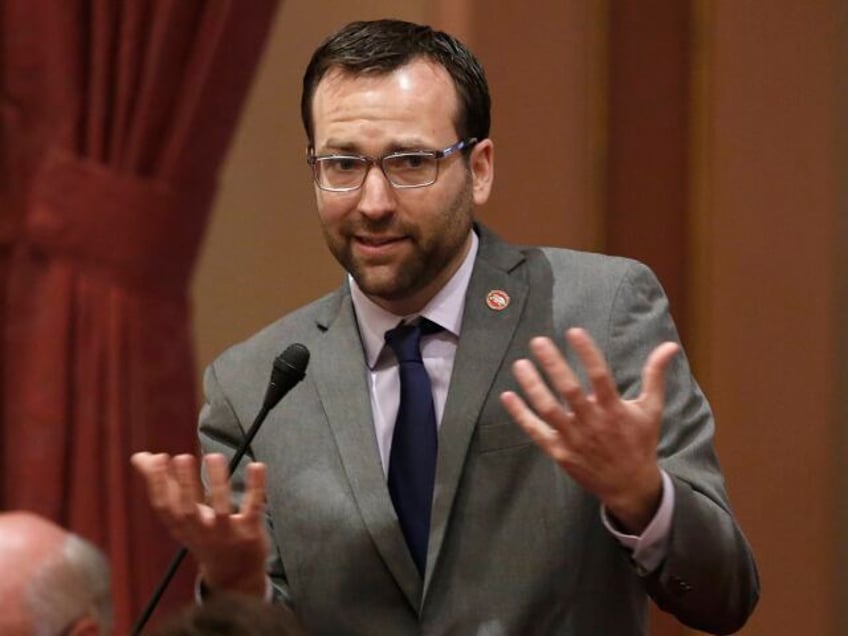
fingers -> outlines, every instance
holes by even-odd
[[[558,396],[564,399],[580,420],[591,417],[598,406],[607,411],[612,411],[620,406],[620,397],[616,388],[609,368],[603,356],[586,331],[582,329],[572,328],[566,334],[569,344],[573,347],[585,369],[592,390],[591,397],[585,392],[577,376],[567,362],[559,349],[550,338],[540,337],[531,340],[530,347],[534,357]],[[562,410],[558,398],[553,396],[539,377],[529,371],[534,366],[526,361],[518,361],[514,367],[514,374],[530,403],[544,420],[557,410]]]
[[[530,348],[535,358],[558,395],[564,398],[572,409],[579,414],[586,410],[589,406],[579,380],[565,360],[560,351],[551,339],[544,337],[532,338]],[[515,372],[516,377],[534,408],[539,412],[539,405],[535,396],[540,395],[542,386],[550,399],[560,406],[559,400],[553,397],[542,380],[537,379],[541,387],[536,390],[535,395],[528,392],[527,382]],[[530,367],[534,366],[528,362],[519,361]],[[524,378],[529,377],[529,373],[524,373]],[[545,412],[539,413],[545,419]],[[515,364],[514,370],[518,368],[519,363]]]
[[[526,406],[523,400],[520,402],[525,421],[530,424],[529,418],[535,418],[534,412],[551,426],[558,428],[565,425],[565,417],[566,412],[559,398],[553,394],[533,364],[527,360],[517,360],[513,366],[513,374],[521,387],[529,403],[532,407],[532,411]],[[543,365],[547,375],[551,376],[550,366],[555,364],[554,360],[547,358],[548,366]],[[544,347],[545,343],[539,341],[538,346]],[[578,383],[576,390],[580,391]]]
[[[582,387],[579,380],[554,342],[548,337],[537,337],[530,341],[530,348],[539,365],[557,393],[564,398],[579,417],[585,417],[593,402],[607,410],[616,408],[621,400],[610,369],[603,355],[585,329],[572,327],[566,333],[567,341],[576,352],[584,368],[591,390],[591,400]],[[679,350],[679,345],[670,341],[661,344],[651,353],[642,370],[643,397],[662,403],[664,396],[664,384],[665,372],[671,360]],[[519,372],[516,362],[515,375],[525,391],[541,380],[522,367]],[[527,394],[535,409],[536,403],[534,397],[542,396],[541,390],[537,386],[532,394]],[[530,362],[518,361],[531,367]],[[545,408],[549,409],[551,405],[544,403]]]
[[[188,516],[196,514],[197,504],[203,501],[203,493],[197,473],[197,461],[193,455],[180,455],[173,458],[171,466],[177,485],[177,491],[175,499],[175,506],[181,516]]]
[[[153,508],[174,517],[185,517],[195,515],[198,507],[204,500],[203,487],[198,475],[197,459],[192,455],[184,454],[171,457],[165,453],[153,454],[146,451],[131,455],[131,464],[144,478],[148,491],[148,497]],[[209,506],[216,516],[226,516],[232,513],[230,479],[227,457],[218,453],[204,456],[203,463],[206,476]],[[246,473],[246,488],[242,511],[251,513],[264,507],[266,475],[265,464],[255,462],[248,465]]]
[[[230,486],[230,477],[227,457],[221,454],[209,454],[204,457],[204,467],[206,472],[207,482],[208,502],[217,517],[221,518],[233,514],[232,493]],[[252,462],[246,466],[245,476],[245,488],[240,510],[240,514],[247,517],[257,516],[264,508],[265,500],[266,468],[265,464],[258,462]]]
[[[546,448],[556,443],[557,437],[557,432],[542,420],[531,410],[520,396],[511,391],[506,391],[500,395],[500,401],[514,421],[521,426],[536,443]]]
[[[266,468],[264,464],[256,462],[252,462],[247,466],[246,475],[246,489],[241,508],[241,514],[248,518],[257,516],[263,511],[265,502]]]
[[[671,361],[680,349],[679,345],[673,342],[664,342],[652,351],[642,370],[642,393],[641,397],[647,409],[654,411],[661,410],[664,404],[665,390],[665,373]]]
[[[258,572],[258,576],[246,578],[260,581],[257,585],[247,585],[252,589],[264,589],[264,575],[263,564],[268,548],[263,516],[265,494],[266,468],[263,464],[251,463],[246,467],[244,496],[241,509],[237,514],[232,510],[228,462],[223,454],[211,454],[204,457],[203,462],[208,494],[208,505],[204,503],[203,490],[198,471],[198,460],[192,455],[178,455],[173,458],[166,454],[153,454],[145,452],[132,455],[131,464],[145,479],[149,498],[159,518],[174,539],[184,545],[194,556],[201,571],[207,573],[209,582],[218,581],[223,588],[242,580],[244,571]]]
[[[557,428],[552,427],[549,422],[539,418],[520,396],[511,391],[506,391],[500,395],[500,401],[514,421],[522,428],[539,448],[557,462],[563,464],[568,461],[571,451],[570,438],[574,415],[566,413],[562,415]]]
[[[598,404],[604,408],[613,408],[619,403],[620,397],[613,381],[611,372],[603,356],[587,332],[580,328],[571,328],[566,333],[566,337],[570,345],[574,348],[581,360]]]
[[[535,358],[558,394],[564,398],[579,417],[587,417],[594,407],[593,402],[606,409],[615,408],[619,401],[620,397],[615,387],[610,370],[603,356],[586,331],[578,328],[571,328],[566,333],[567,340],[577,354],[584,368],[592,390],[593,400],[590,401],[577,376],[567,362],[559,349],[551,339],[542,337],[531,340],[530,347]]]
[[[517,360],[513,366],[513,374],[520,386],[527,402],[521,401],[522,410],[511,397],[507,403],[514,409],[510,413],[516,418],[519,414],[527,425],[538,425],[529,418],[533,414],[565,434],[570,415],[561,402],[565,401],[579,421],[585,421],[604,413],[615,419],[621,416],[624,403],[618,391],[611,371],[603,355],[586,330],[579,328],[572,328],[566,331],[566,339],[577,355],[584,368],[590,391],[584,390],[579,379],[556,344],[548,337],[539,337],[531,339],[530,348],[539,369],[528,360]],[[664,403],[665,371],[680,347],[675,342],[664,342],[651,352],[642,370],[642,393],[639,401],[654,411],[661,410]],[[540,373],[540,369],[553,391],[552,392]]]
[[[204,456],[204,467],[206,472],[208,501],[216,516],[228,516],[232,511],[231,495],[229,481],[228,461],[224,455],[216,453]]]
[[[588,378],[586,390],[581,385],[580,379],[553,340],[543,337],[532,339],[529,346],[537,364],[525,359],[514,362],[513,373],[523,395],[507,390],[499,399],[509,415],[541,449],[554,459],[573,479],[607,505],[615,500],[622,509],[622,500],[628,503],[639,486],[634,476],[657,474],[656,449],[664,402],[665,373],[670,362],[680,347],[674,342],[665,342],[653,350],[642,368],[642,392],[637,399],[622,399],[604,356],[585,330],[574,328],[565,332],[566,339]]]
[[[160,512],[166,512],[174,508],[174,499],[179,490],[170,471],[171,457],[166,454],[154,454],[146,452],[135,453],[131,458],[132,464],[145,480],[148,492],[148,498],[153,508]]]

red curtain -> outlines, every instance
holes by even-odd
[[[270,26],[278,0],[4,0],[0,5],[0,99],[0,275],[4,276],[2,420],[0,424],[0,505],[6,509],[32,509],[95,541],[107,551],[112,562],[117,633],[127,633],[176,547],[150,512],[142,485],[129,467],[129,455],[139,449],[184,453],[195,448],[196,394],[188,286],[215,189],[216,177]],[[161,609],[187,599],[193,572],[187,566]]]

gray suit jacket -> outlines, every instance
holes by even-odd
[[[562,344],[564,330],[574,325],[587,328],[607,357],[622,396],[633,397],[639,393],[641,367],[651,349],[663,341],[677,339],[664,294],[650,270],[635,261],[561,249],[511,247],[478,226],[481,242],[467,296],[462,331],[441,428],[427,568],[422,581],[408,552],[388,492],[372,424],[365,359],[347,286],[289,315],[226,352],[208,368],[205,380],[207,399],[199,423],[203,451],[232,453],[255,416],[266,387],[273,358],[294,341],[304,343],[312,354],[306,377],[272,412],[252,444],[253,458],[268,465],[268,518],[275,549],[269,568],[278,594],[287,599],[313,634],[528,634],[607,635],[644,633],[647,594],[687,625],[724,634],[740,628],[759,596],[753,556],[731,513],[713,446],[713,419],[706,400],[691,375],[685,355],[678,355],[670,367],[659,456],[676,489],[669,553],[659,570],[642,577],[625,551],[601,524],[598,501],[579,487],[511,421],[497,400],[501,391],[517,388],[509,370],[513,361],[526,355],[529,338],[545,333]],[[494,312],[484,301],[489,290],[504,290],[512,300],[506,309]]]

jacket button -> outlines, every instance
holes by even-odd
[[[688,583],[679,577],[673,576],[670,580],[671,586],[671,590],[674,594],[678,596],[682,596],[686,594],[692,590],[692,586]]]

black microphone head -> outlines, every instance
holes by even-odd
[[[274,359],[270,382],[263,403],[263,408],[271,409],[279,402],[286,393],[305,377],[305,371],[310,358],[309,350],[303,345],[299,343],[294,343],[286,348],[283,352]]]
[[[298,381],[304,377],[306,368],[310,359],[310,352],[303,344],[295,343],[286,348],[274,361],[274,370],[286,374],[292,374],[298,376]]]

